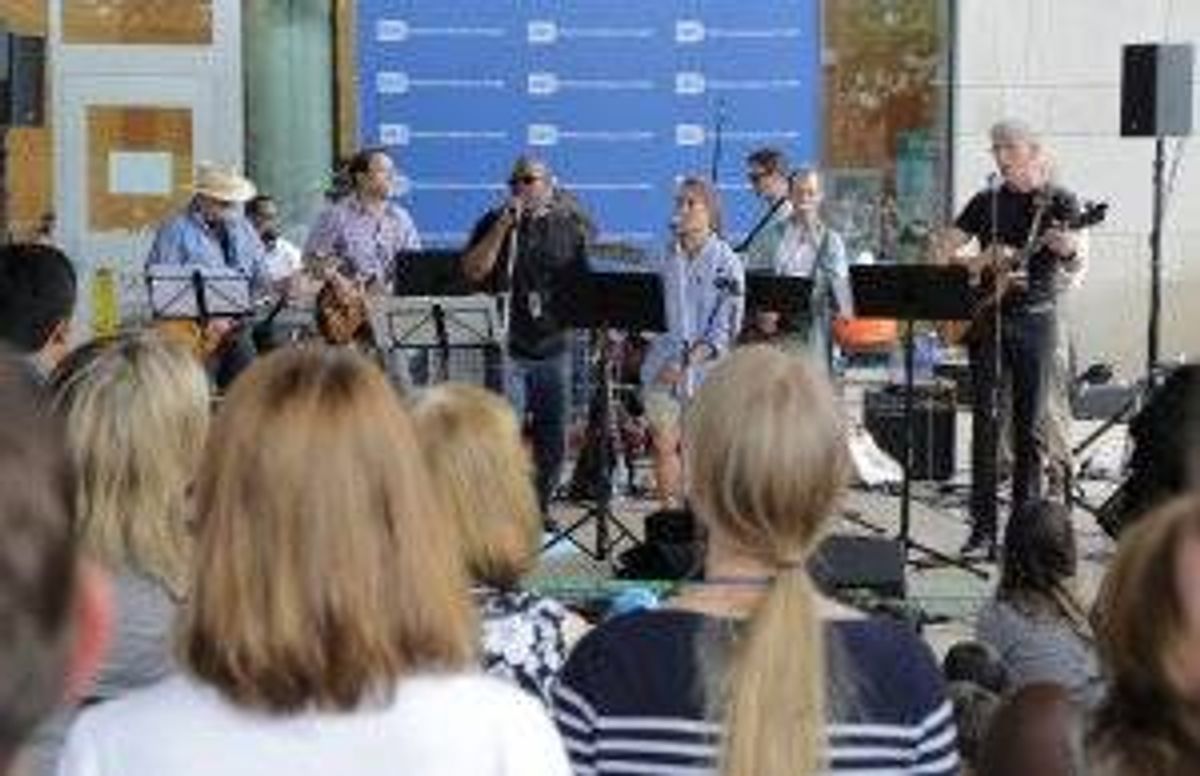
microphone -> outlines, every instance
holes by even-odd
[[[1002,176],[997,172],[990,172],[986,178],[988,191],[995,191],[999,189],[1003,181]]]
[[[714,280],[714,286],[719,291],[733,296],[737,296],[741,295],[741,288],[736,278],[725,275],[719,275]]]

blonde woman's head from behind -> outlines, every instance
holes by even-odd
[[[790,563],[807,554],[818,540],[847,482],[849,460],[842,414],[826,376],[808,360],[764,345],[736,349],[711,371],[686,415],[684,445],[689,497],[701,521],[745,552],[777,564]]]
[[[416,672],[461,669],[473,660],[473,616],[460,556],[420,453],[412,421],[385,375],[366,359],[346,349],[305,347],[280,350],[257,361],[234,385],[215,422],[197,486],[197,575],[183,634],[185,665],[237,704],[282,713],[309,707],[348,710],[391,690],[402,677]]]
[[[129,571],[156,579],[179,598],[186,590],[191,552],[189,491],[197,472],[210,420],[210,390],[204,369],[187,347],[147,331],[89,343],[65,358],[52,376],[56,406],[66,421],[70,448],[79,470],[78,529],[84,551],[115,571]]]
[[[535,563],[540,539],[541,517],[532,480],[532,464],[522,440],[519,424],[511,406],[503,398],[482,388],[461,384],[443,384],[420,393],[413,409],[423,452],[438,490],[456,527],[469,571],[475,580],[501,588],[513,588]]]

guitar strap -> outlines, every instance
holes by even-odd
[[[756,238],[771,221],[774,216],[788,199],[788,196],[778,198],[773,204],[752,228],[743,240],[733,249],[735,253],[741,254],[746,251]]]

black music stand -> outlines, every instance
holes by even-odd
[[[246,274],[231,272],[206,272],[181,266],[154,268],[145,275],[147,295],[152,316],[157,319],[192,320],[204,325],[214,318],[244,318],[254,311],[250,279]]]
[[[462,250],[435,248],[399,251],[395,256],[394,295],[421,301],[390,304],[389,323],[399,323],[399,328],[390,328],[389,347],[415,352],[408,365],[413,382],[448,381],[452,350],[483,350],[503,342],[503,324],[494,317],[484,320],[494,306],[487,304],[468,283],[461,267]],[[455,303],[455,297],[474,297],[477,301],[461,304]],[[435,366],[430,370],[431,354],[436,356]],[[406,318],[403,322],[396,315]]]
[[[495,297],[484,293],[460,296],[396,296],[376,301],[372,306],[372,325],[382,351],[389,352],[399,350],[420,353],[435,353],[437,357],[436,380],[443,381],[449,380],[449,359],[452,350],[485,350],[497,347],[505,341],[506,334]]]
[[[742,328],[744,332],[752,331],[751,327],[755,325],[752,315],[756,312],[768,311],[778,313],[781,317],[783,322],[780,327],[781,334],[790,327],[791,323],[807,315],[810,311],[813,282],[811,278],[795,276],[783,276],[767,272],[747,272],[745,276],[746,286],[746,308],[752,314],[747,316]]]
[[[807,313],[810,307],[813,282],[811,278],[796,276],[786,276],[757,272],[752,273],[748,272],[745,276],[747,291],[747,308],[753,310],[765,310],[777,312],[788,318],[795,318]]]
[[[394,288],[394,293],[399,296],[465,296],[473,293],[461,269],[461,251],[453,249],[424,249],[402,251],[396,254]]]
[[[589,434],[599,435],[598,447],[600,480],[594,504],[572,523],[556,531],[543,545],[543,551],[567,540],[595,560],[603,561],[622,539],[637,542],[631,529],[615,517],[612,511],[612,469],[615,462],[615,440],[613,435],[612,390],[613,377],[604,335],[610,329],[640,332],[666,330],[662,279],[658,274],[643,272],[599,272],[579,275],[577,291],[557,312],[565,324],[573,328],[591,331],[595,361],[596,379],[589,408]],[[595,522],[594,542],[591,549],[576,539],[575,534],[586,525]],[[610,529],[616,529],[617,535],[610,538]]]
[[[979,575],[983,574],[964,561],[917,542],[910,536],[911,477],[914,437],[913,419],[914,323],[918,321],[965,320],[972,318],[973,298],[967,267],[957,265],[908,264],[876,264],[850,266],[851,285],[856,315],[863,317],[881,317],[897,319],[903,322],[904,372],[904,434],[902,446],[902,464],[903,470],[899,534],[897,539],[903,544],[906,560],[911,547],[943,562],[961,566]]]

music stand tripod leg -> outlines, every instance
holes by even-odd
[[[988,574],[969,560],[957,557],[915,540],[911,535],[911,474],[914,463],[915,436],[914,367],[915,356],[914,333],[915,322],[909,318],[904,320],[904,432],[902,446],[903,468],[899,532],[897,538],[903,550],[905,563],[920,568],[936,565],[952,565],[983,579],[988,578]],[[910,553],[915,550],[926,557],[921,560],[913,560]]]
[[[597,421],[599,425],[599,461],[600,479],[596,501],[580,517],[556,533],[542,545],[544,551],[564,541],[568,541],[593,560],[606,561],[613,550],[623,539],[636,544],[637,538],[632,529],[620,520],[612,511],[612,494],[613,490],[612,473],[613,456],[616,452],[613,431],[613,405],[611,364],[602,332],[596,332],[591,339],[599,349],[596,368],[599,378],[596,388],[600,405]],[[575,534],[589,523],[594,524],[594,541],[590,547],[576,538]],[[613,528],[617,534],[614,538],[610,533]]]

